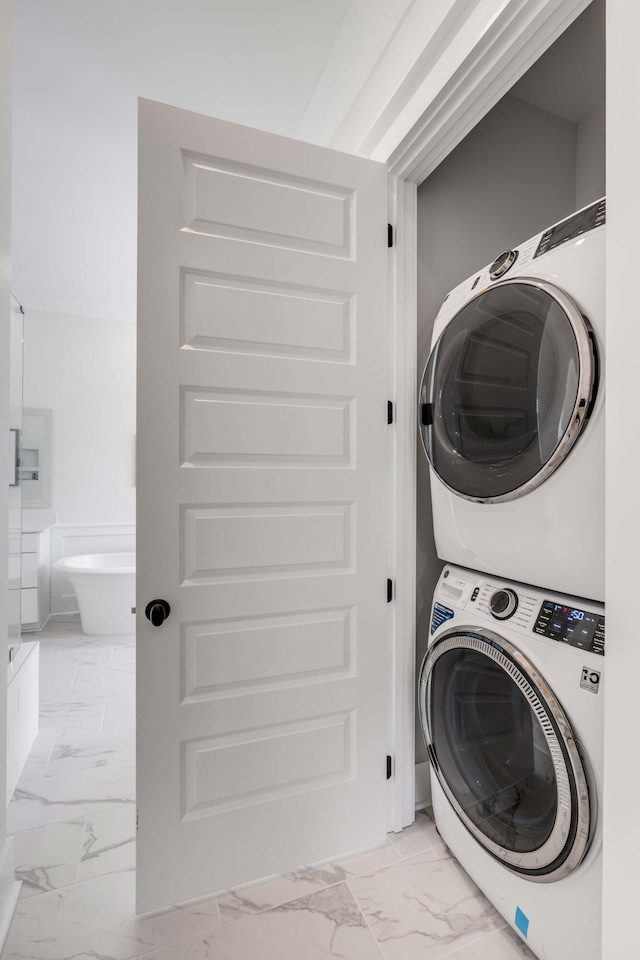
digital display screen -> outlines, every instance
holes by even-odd
[[[595,653],[604,654],[605,619],[603,615],[599,613],[556,603],[546,599],[541,606],[534,628],[534,632],[554,640],[567,643],[575,647]]]
[[[586,232],[604,224],[606,219],[605,201],[602,200],[579,212],[556,226],[549,229],[543,234],[535,254],[534,258],[553,249],[569,239],[573,239]]]
[[[569,608],[556,604],[551,621],[553,631],[564,634],[567,639],[575,639],[580,646],[590,649],[597,625],[598,616],[579,609]]]

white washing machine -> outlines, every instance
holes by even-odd
[[[604,609],[602,605],[447,565],[436,587],[429,644],[419,677],[419,710],[431,766],[432,797],[436,826],[443,840],[479,887],[540,960],[599,960],[601,953],[602,834],[598,809],[603,790],[603,715]]]
[[[435,322],[431,352],[420,390],[420,423],[424,448],[430,463],[432,505],[437,553],[444,560],[497,575],[508,573],[514,579],[597,600],[604,600],[604,288],[605,200],[600,200],[501,256],[454,289],[446,299]]]

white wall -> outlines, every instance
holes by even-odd
[[[106,0],[16,0],[14,7],[14,291],[26,308],[96,317],[135,318],[136,282],[137,96],[141,96],[240,123],[292,136],[320,75],[351,0]]]
[[[637,235],[640,218],[640,180],[637,167],[640,154],[640,125],[636,103],[640,86],[640,58],[636,44],[640,29],[640,6],[636,0],[614,0],[608,4],[607,31],[607,239],[606,296],[607,328],[606,566],[607,646],[605,702],[605,768],[603,914],[603,960],[620,960],[639,956],[637,871],[640,860],[640,833],[638,829],[638,800],[640,796],[640,764],[638,760],[640,649],[637,632],[640,567],[637,548],[640,543],[640,452],[636,414],[640,356],[640,327],[637,308],[638,251]]]
[[[576,209],[578,209],[600,198],[605,192],[605,156],[606,152],[605,123],[605,109],[604,105],[580,119],[577,125]]]
[[[576,126],[518,98],[506,95],[418,189],[418,375],[420,379],[429,353],[433,321],[447,292],[503,250],[516,245],[575,209],[576,177]],[[433,538],[427,462],[421,447],[418,451],[417,606],[417,659],[419,667],[426,648],[432,594],[443,563],[436,556]],[[419,761],[426,759],[422,735],[416,731],[416,756]]]
[[[134,460],[136,329],[134,324],[116,320],[101,320],[32,311],[26,309],[24,351],[24,406],[52,409],[52,509],[56,511],[58,526],[69,526],[135,523]]]

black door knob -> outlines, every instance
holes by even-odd
[[[170,605],[164,599],[156,599],[148,603],[145,609],[145,614],[152,624],[158,628],[170,614]]]

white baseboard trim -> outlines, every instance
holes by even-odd
[[[15,862],[13,842],[13,836],[6,837],[0,856],[0,952],[3,949],[23,883],[15,879]]]
[[[46,623],[69,622],[80,622],[80,615],[78,611],[74,612],[63,612],[50,615]]]
[[[415,799],[415,809],[421,809],[431,804],[431,792],[430,781],[429,764],[428,759],[415,764],[415,782],[416,786]]]

